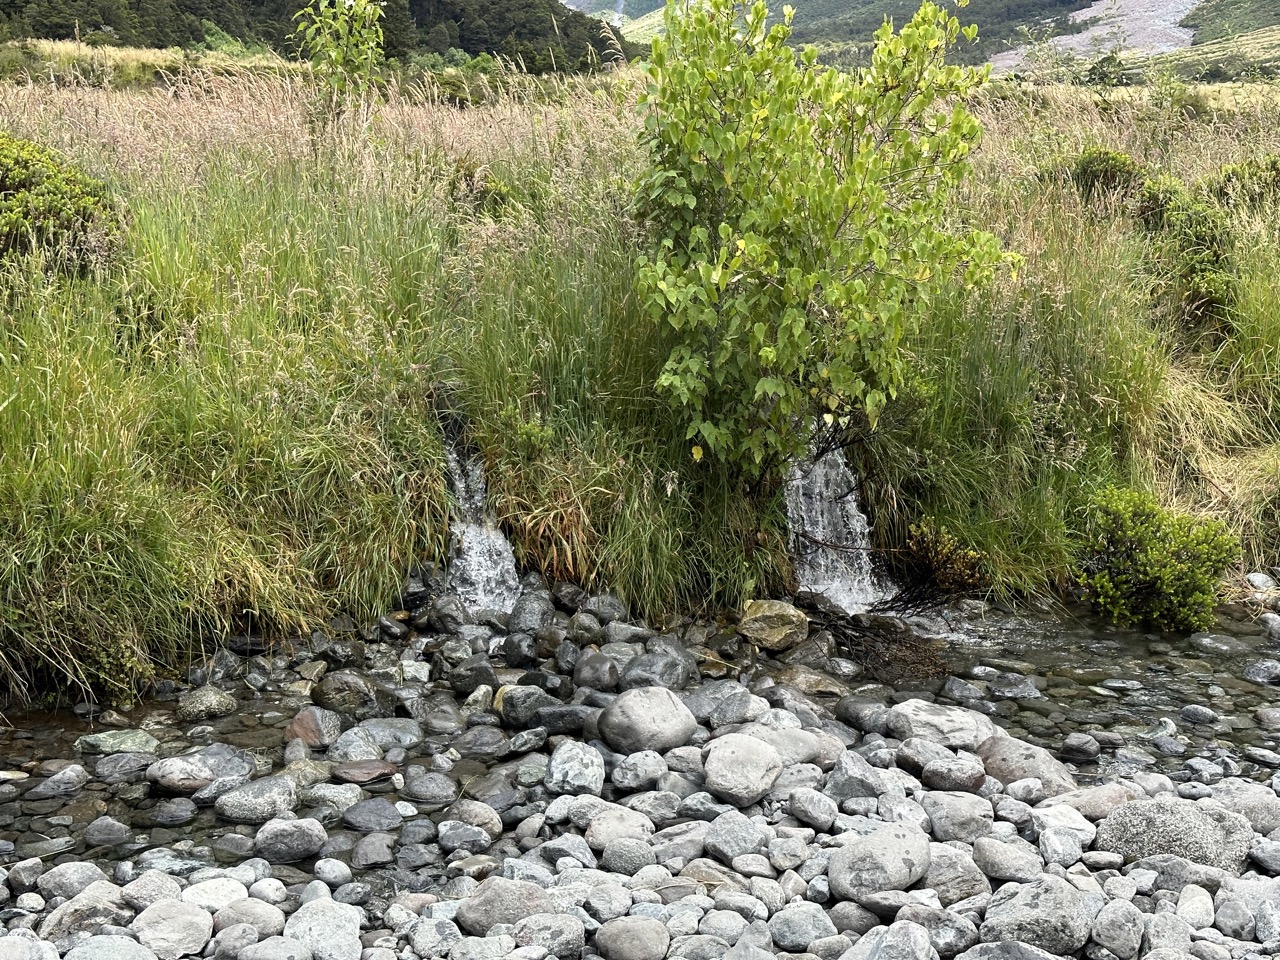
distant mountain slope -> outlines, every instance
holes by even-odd
[[[1194,44],[1203,44],[1238,36],[1267,28],[1280,26],[1280,0],[1205,0],[1183,20],[1183,25],[1194,31]]]
[[[794,41],[842,49],[846,59],[856,59],[860,51],[869,48],[871,36],[887,18],[900,25],[910,19],[919,6],[919,0],[788,0],[796,9]],[[981,62],[1004,50],[1023,37],[1026,31],[1060,33],[1077,29],[1069,20],[1069,14],[1090,6],[1090,0],[971,0],[967,7],[957,10],[957,15],[964,24],[976,23],[979,28],[979,41],[974,44],[963,43],[956,53],[958,58],[968,62]],[[639,42],[648,39],[662,31],[662,6],[655,6],[654,11],[625,23],[626,34]],[[631,11],[652,0],[624,0],[628,15],[635,17]],[[771,15],[781,16],[783,0],[770,0]],[[609,0],[575,0],[581,3],[604,7]]]

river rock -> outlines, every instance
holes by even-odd
[[[311,858],[317,854],[328,839],[326,829],[316,819],[305,818],[301,819],[274,819],[267,822],[259,829],[254,839],[254,853],[273,864],[291,863]]]
[[[195,722],[207,719],[227,716],[235,712],[239,703],[235,697],[215,686],[204,686],[195,689],[182,696],[178,703],[177,714],[178,719],[185,722]]]
[[[608,705],[598,719],[599,734],[612,749],[624,755],[650,749],[660,754],[687,743],[697,727],[697,722],[692,713],[672,691],[659,687],[643,687],[625,691]]]
[[[350,670],[341,670],[325,674],[314,686],[311,693],[313,702],[318,706],[358,721],[374,717],[392,715],[397,701],[393,690],[363,674]]]
[[[123,935],[94,935],[79,943],[65,955],[65,960],[155,960],[156,954],[136,940]]]
[[[323,749],[334,743],[342,733],[342,718],[340,714],[314,705],[307,705],[300,710],[284,731],[284,739],[287,743],[299,738],[311,749]]]
[[[162,960],[176,960],[180,957],[200,953],[213,934],[213,921],[211,915],[199,906],[176,900],[164,900],[147,907],[129,925],[141,944]]]
[[[215,808],[218,814],[229,820],[240,823],[259,824],[292,812],[299,803],[297,783],[290,776],[274,775],[251,782],[222,794],[215,802]]]
[[[1009,883],[993,894],[980,930],[983,941],[1021,941],[1062,956],[1073,954],[1083,948],[1090,935],[1098,903],[1089,900],[1071,884],[1055,876],[1046,875],[1031,883],[1023,884]]]
[[[667,954],[671,939],[666,926],[658,920],[648,916],[627,916],[611,920],[601,926],[595,937],[596,946],[604,960],[662,960]]]
[[[456,921],[462,929],[476,936],[485,936],[494,924],[514,924],[520,920],[534,915],[556,912],[554,903],[545,891],[534,883],[491,876],[482,882],[471,895],[461,902],[456,912]]]
[[[879,828],[865,837],[854,838],[831,853],[828,864],[828,876],[831,894],[839,899],[858,901],[874,893],[889,890],[905,890],[924,876],[930,865],[931,853],[929,838],[920,828],[906,823],[892,823]]]
[[[774,600],[749,600],[745,605],[737,631],[762,648],[772,651],[786,650],[805,640],[808,635],[809,623],[805,614],[790,604]]]
[[[1030,777],[1041,779],[1046,796],[1051,797],[1077,789],[1076,781],[1064,764],[1043,748],[1026,743],[1001,733],[984,741],[977,746],[976,752],[983,762],[987,774],[1005,783]]]
[[[177,793],[192,794],[216,780],[248,777],[256,771],[256,760],[247,752],[225,744],[216,743],[187,753],[157,761],[147,768],[146,775],[148,780],[165,790]]]
[[[358,907],[337,902],[325,896],[302,904],[285,922],[284,936],[300,943],[311,951],[315,960],[361,960],[362,947],[359,937],[364,912]]]
[[[584,922],[575,915],[546,913],[528,916],[515,923],[514,940],[519,947],[535,947],[545,949],[549,955],[566,960],[576,960],[583,952],[586,936]]]
[[[103,731],[81,736],[75,742],[75,747],[83,753],[107,755],[125,753],[154,754],[159,746],[159,740],[144,731],[133,729]]]
[[[599,751],[585,743],[568,740],[557,747],[550,758],[545,775],[545,782],[548,792],[554,795],[567,794],[573,795],[586,794],[598,796],[603,788],[605,777],[605,762]]]
[[[744,807],[756,802],[770,791],[783,769],[782,759],[774,747],[757,738],[740,734],[729,734],[712,741],[705,749],[703,758],[706,790],[715,796],[739,807]]]
[[[1136,955],[1141,945],[1145,927],[1143,914],[1130,901],[1119,899],[1109,901],[1099,912],[1092,925],[1091,936],[1095,942],[1123,960],[1129,960]]]
[[[214,931],[220,931],[230,926],[245,924],[252,926],[261,940],[283,934],[286,918],[281,908],[254,897],[231,901],[214,914]]]
[[[936,704],[912,698],[892,707],[885,718],[890,731],[899,740],[920,737],[948,747],[973,751],[981,744],[995,737],[1004,735],[987,716],[965,708]]]
[[[1098,825],[1095,849],[1120,853],[1127,863],[1160,854],[1172,854],[1238,875],[1243,868],[1254,834],[1249,822],[1241,815],[1166,794],[1134,801],[1117,809]]]
[[[107,881],[107,876],[96,864],[89,862],[68,862],[52,867],[41,874],[37,881],[37,888],[46,899],[59,898],[69,899],[79,894],[92,884],[101,881]]]

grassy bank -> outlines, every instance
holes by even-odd
[[[639,315],[630,277],[645,236],[629,215],[629,185],[639,168],[633,78],[622,76],[529,90],[510,82],[495,103],[463,111],[426,96],[396,93],[376,115],[323,135],[307,124],[311,101],[299,77],[197,75],[197,81],[149,91],[0,85],[0,118],[8,129],[62,149],[109,183],[127,207],[125,249],[110,269],[76,280],[57,276],[30,262],[9,264],[3,283],[8,318],[0,327],[0,684],[18,695],[76,680],[125,690],[136,675],[182,663],[195,641],[250,629],[284,637],[344,610],[365,618],[393,603],[406,568],[444,558],[449,509],[436,407],[445,394],[467,414],[471,442],[490,462],[492,502],[525,565],[593,587],[613,585],[649,617],[720,609],[786,585],[785,527],[776,490],[745,490],[689,457],[677,419],[651,389],[669,346]],[[945,529],[978,554],[990,588],[1005,596],[1048,593],[1069,583],[1078,555],[1080,509],[1091,491],[1111,481],[1152,487],[1171,505],[1224,517],[1244,538],[1250,568],[1278,562],[1280,300],[1271,275],[1280,233],[1267,212],[1233,213],[1239,295],[1229,315],[1210,328],[1180,323],[1153,245],[1118,199],[1083,201],[1064,173],[1081,149],[1100,144],[1128,151],[1153,170],[1195,180],[1226,160],[1280,148],[1280,107],[1261,95],[1186,120],[1180,106],[1139,94],[1107,102],[1084,90],[992,91],[979,109],[988,131],[976,178],[954,216],[995,229],[1024,259],[1017,275],[934,306],[911,339],[914,381],[874,434],[854,448],[885,550],[895,556],[913,523]]]

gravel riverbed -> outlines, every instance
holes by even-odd
[[[175,960],[190,956],[259,960],[492,960],[816,957],[820,960],[1077,957],[1224,960],[1280,953],[1280,705],[1280,616],[1264,610],[1269,595],[1224,610],[1218,630],[1190,637],[1141,636],[1066,618],[1002,614],[972,603],[908,622],[913,633],[935,637],[950,671],[936,678],[878,684],[789,604],[752,604],[739,624],[688,623],[663,633],[632,620],[618,600],[528,578],[510,615],[465,609],[457,599],[411,579],[400,609],[364,631],[343,623],[277,651],[244,637],[131,711],[14,715],[0,739],[0,960]]]

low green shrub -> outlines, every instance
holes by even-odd
[[[1218,580],[1239,554],[1239,543],[1220,521],[1203,519],[1164,509],[1151,494],[1109,486],[1098,493],[1088,507],[1085,559],[1080,581],[1096,610],[1119,625],[1186,631],[1203,629],[1212,624]]]
[[[1228,217],[1221,207],[1196,197],[1181,180],[1167,175],[1144,180],[1135,200],[1134,215],[1160,243],[1158,257],[1171,282],[1182,318],[1191,323],[1221,319],[1235,300],[1236,280],[1231,261],[1231,233]]]
[[[1240,207],[1254,209],[1273,203],[1280,197],[1280,155],[1270,154],[1262,156],[1250,158],[1238,164],[1227,164],[1222,166],[1217,173],[1206,178],[1202,185],[1205,193],[1220,203],[1230,207]]]
[[[1072,166],[1071,179],[1085,200],[1099,196],[1132,193],[1142,181],[1144,174],[1142,165],[1129,154],[1111,149],[1094,147],[1082,152]]]
[[[118,231],[118,213],[103,184],[85,174],[59,153],[35,143],[0,132],[0,260],[39,249],[46,251],[60,266],[83,266],[105,260],[114,244]]]
[[[914,582],[926,582],[945,595],[967,594],[985,591],[991,584],[985,569],[985,558],[982,552],[963,543],[945,526],[927,520],[910,525],[906,542],[905,561],[909,578]]]

